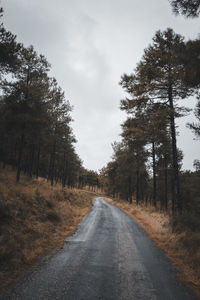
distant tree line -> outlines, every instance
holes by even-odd
[[[79,177],[78,187],[82,189],[86,189],[85,188],[91,191],[93,191],[95,192],[103,189],[103,185],[101,182],[98,172],[96,172],[92,170],[88,170],[84,168],[82,168],[80,172]]]
[[[125,74],[121,77],[120,85],[126,91],[128,96],[121,101],[121,109],[127,113],[127,119],[122,125],[122,142],[113,144],[113,148],[114,152],[112,161],[100,172],[104,178],[104,185],[108,193],[114,196],[119,196],[132,202],[133,197],[137,203],[149,203],[154,206],[166,211],[171,210],[173,215],[181,215],[183,211],[188,210],[189,203],[194,200],[195,202],[190,206],[195,206],[200,214],[200,196],[198,191],[198,186],[193,185],[191,195],[195,194],[197,196],[185,197],[187,186],[186,176],[189,176],[188,184],[194,179],[196,183],[200,180],[200,176],[199,159],[195,160],[194,165],[197,168],[195,172],[185,172],[181,171],[181,163],[183,156],[182,151],[177,148],[177,132],[175,120],[180,117],[189,113],[189,110],[180,104],[181,100],[196,95],[198,100],[195,112],[198,121],[187,125],[195,132],[198,139],[200,135],[200,101],[200,96],[199,92],[200,84],[200,40],[189,41],[185,41],[183,37],[177,34],[170,28],[165,31],[160,31],[156,32],[151,45],[144,50],[144,54],[133,73],[129,75]]]

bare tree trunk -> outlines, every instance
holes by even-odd
[[[175,125],[174,112],[173,100],[172,89],[172,85],[170,85],[168,91],[168,95],[170,107],[170,124],[172,143],[172,150],[173,170],[174,188],[174,192],[175,200],[174,198],[175,204],[175,206],[177,206],[178,213],[181,214],[182,214],[182,203],[180,195],[180,188],[179,177],[178,158],[177,150],[176,135]]]
[[[164,157],[164,182],[165,190],[164,195],[165,207],[165,211],[169,210],[168,209],[168,174],[167,159],[165,154]]]
[[[29,176],[32,178],[33,165],[34,161],[35,149],[35,145],[33,144],[31,148],[32,148],[31,151],[31,155],[29,167]]]
[[[3,145],[3,169],[7,168],[6,167],[8,154],[8,148],[9,150],[8,143],[8,139],[7,136],[4,140]]]
[[[175,197],[174,193],[175,195],[174,190],[174,185],[173,174],[173,170],[171,170],[171,179],[170,177],[171,185],[171,194],[172,200],[171,198],[172,202],[172,214],[174,217],[175,213]]]
[[[51,178],[51,174],[52,164],[52,156],[53,156],[51,152],[49,162],[48,175],[48,180],[52,179]]]
[[[52,158],[52,162],[51,175],[51,186],[53,186],[54,180],[55,165],[55,156],[56,152],[55,154],[56,150],[56,141],[53,146]]]
[[[136,174],[136,204],[139,204],[139,168],[137,165]]]
[[[24,139],[25,141],[24,133],[22,133],[20,142],[19,151],[17,166],[17,169],[16,182],[19,182],[20,179],[21,167],[22,156],[24,147]]]
[[[39,146],[37,156],[36,172],[36,178],[40,177],[39,176],[39,171],[40,157],[40,146],[41,148],[40,143],[39,141]]]
[[[18,140],[16,139],[14,148],[13,159],[12,169],[15,170],[17,163],[17,148]]]
[[[129,203],[132,204],[132,179],[130,175],[128,178],[129,195]]]
[[[65,178],[66,174],[65,176],[66,172],[66,154],[64,150],[63,161],[63,166],[61,174],[61,180],[63,189],[65,186]]]
[[[152,144],[152,152],[153,168],[153,204],[156,209],[157,203],[157,189],[156,174],[156,169],[155,154],[155,143],[153,139]]]

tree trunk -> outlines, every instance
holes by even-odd
[[[36,172],[36,178],[40,177],[39,176],[39,171],[40,157],[40,142],[39,145],[37,156]]]
[[[35,145],[33,144],[31,148],[32,148],[31,151],[31,155],[29,167],[29,175],[31,179],[32,177],[33,166],[35,151]]]
[[[137,165],[136,174],[136,204],[139,204],[139,168]]]
[[[17,148],[18,142],[18,141],[16,138],[14,149],[13,160],[12,169],[15,170],[16,169],[17,161],[17,150],[18,146]]]
[[[171,179],[170,177],[171,183],[171,191],[172,205],[172,214],[174,217],[175,213],[175,197],[174,193],[175,195],[174,189],[174,185],[173,174],[173,170],[171,170]]]
[[[51,186],[53,186],[54,180],[54,175],[55,169],[54,171],[55,167],[55,159],[56,145],[56,141],[53,146],[52,158],[52,162],[51,175]]]
[[[145,199],[145,205],[147,208],[148,202],[148,196],[146,194]]]
[[[8,138],[6,137],[2,137],[1,144],[2,147],[1,148],[2,152],[1,150],[2,154],[1,158],[2,162],[2,168],[4,169],[6,168],[7,158],[8,154],[7,153],[9,148],[8,145]]]
[[[51,178],[51,174],[52,164],[52,156],[53,156],[51,152],[49,162],[48,175],[48,180],[52,179]]]
[[[165,154],[164,157],[164,183],[165,189],[164,193],[165,209],[166,212],[168,209],[168,171],[167,162],[167,158]]]
[[[132,204],[132,179],[130,175],[128,179],[129,194],[129,203]]]
[[[21,167],[22,156],[24,147],[24,139],[25,141],[24,133],[22,133],[19,147],[19,152],[17,165],[17,169],[16,182],[19,182],[20,179]]]
[[[156,169],[155,154],[155,143],[153,139],[152,144],[152,152],[153,168],[153,204],[156,209],[157,203],[157,189],[156,174]]]
[[[176,133],[175,124],[174,111],[173,100],[172,89],[172,85],[170,85],[168,91],[168,95],[170,107],[170,124],[172,143],[172,150],[173,170],[174,188],[174,192],[175,200],[174,198],[175,203],[175,207],[177,206],[178,213],[181,214],[182,212],[182,203],[180,195],[180,188],[179,177],[178,158],[176,140]]]
[[[63,189],[64,188],[66,183],[66,178],[65,180],[66,176],[66,165],[67,161],[66,157],[66,153],[64,151],[63,162],[62,176],[61,180],[62,184]]]

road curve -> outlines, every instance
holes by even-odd
[[[0,295],[0,299],[38,299],[94,300],[99,299],[127,300],[132,299],[138,300],[143,299],[176,300],[197,299],[190,290],[186,289],[178,280],[176,276],[178,269],[173,267],[170,260],[166,258],[163,251],[157,247],[153,241],[149,239],[146,231],[134,219],[127,215],[119,209],[109,204],[102,198],[96,198],[94,205],[91,211],[83,220],[80,224],[77,231],[71,238],[67,238],[61,251],[45,261],[40,263],[28,272],[11,288],[5,293]]]

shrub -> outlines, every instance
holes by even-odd
[[[47,212],[46,219],[52,222],[60,222],[61,220],[59,216],[56,212],[49,212],[48,214]]]

